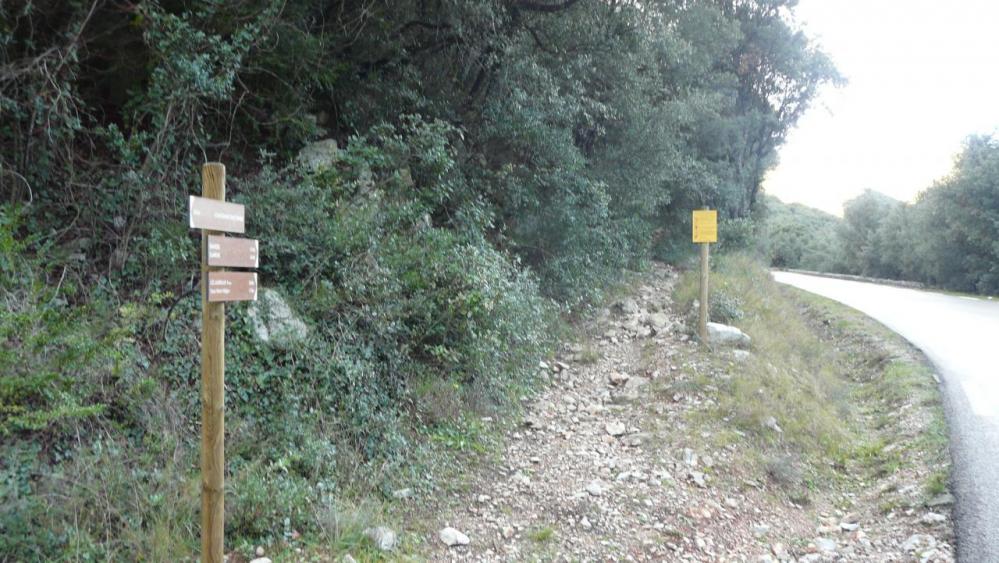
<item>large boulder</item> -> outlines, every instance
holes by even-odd
[[[298,318],[278,290],[263,288],[258,291],[258,300],[250,305],[248,312],[249,319],[254,333],[258,340],[279,349],[287,349],[306,339],[309,334],[309,329],[305,322]]]
[[[750,337],[736,327],[731,326],[718,323],[709,322],[707,325],[708,339],[710,343],[714,345],[735,347],[738,348],[749,348],[751,341]]]
[[[332,139],[325,139],[308,144],[299,151],[298,158],[299,163],[311,171],[315,171],[332,166],[336,160],[338,152],[338,146],[336,140]]]

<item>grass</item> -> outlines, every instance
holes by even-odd
[[[759,264],[747,257],[729,256],[719,261],[712,277],[713,292],[732,302],[737,295],[743,314],[737,325],[752,337],[752,355],[744,361],[723,366],[730,378],[717,381],[720,394],[717,415],[727,417],[739,429],[770,445],[782,444],[807,455],[840,458],[847,455],[856,439],[848,424],[853,408],[840,374],[843,368],[841,359],[810,330],[795,303],[787,298]],[[698,292],[696,275],[689,273],[680,280],[675,299],[681,310],[689,309]],[[772,416],[783,431],[779,433],[767,427],[765,423]]]
[[[587,342],[583,347],[579,355],[579,363],[586,365],[595,364],[602,358],[602,355],[598,349],[591,343]]]
[[[550,525],[532,530],[529,534],[529,538],[533,541],[539,543],[544,543],[553,539],[555,534],[554,530]]]
[[[946,490],[949,464],[947,434],[936,378],[924,359],[897,335],[861,313],[820,297],[774,283],[763,266],[747,256],[729,255],[716,260],[712,274],[713,301],[736,306],[743,314],[731,322],[752,337],[751,356],[735,362],[725,350],[714,350],[707,356],[713,369],[725,375],[712,381],[718,388],[718,406],[695,414],[724,428],[729,427],[750,437],[757,450],[746,458],[763,475],[786,490],[797,504],[806,504],[810,483],[846,483],[862,476],[878,480],[904,472],[925,477],[923,486],[928,498]],[[696,271],[682,276],[674,297],[679,310],[688,310],[699,292]],[[701,381],[695,377],[666,387],[669,393]],[[764,423],[772,416],[783,431],[779,433]],[[898,506],[898,499],[885,498],[883,506]]]

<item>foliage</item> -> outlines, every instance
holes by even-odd
[[[837,231],[840,221],[837,217],[799,204],[786,204],[773,197],[769,196],[764,199],[763,209],[763,233],[764,256],[771,265],[778,267],[819,271],[839,271],[843,259]]]
[[[736,249],[754,240],[749,214],[776,150],[820,84],[837,78],[829,62],[793,24],[791,0],[668,2],[403,1],[317,2],[274,0],[97,2],[16,1],[0,4],[0,235],[5,313],[1,318],[0,433],[6,438],[0,470],[18,496],[1,500],[0,533],[17,559],[183,558],[193,543],[187,504],[198,414],[197,243],[182,219],[188,194],[197,192],[198,164],[218,159],[228,166],[228,199],[247,204],[252,236],[262,239],[262,285],[279,290],[310,329],[307,342],[284,349],[262,345],[243,306],[230,307],[227,358],[230,467],[240,482],[231,493],[241,511],[226,522],[237,543],[326,530],[315,518],[348,489],[369,491],[421,471],[414,461],[430,446],[476,449],[469,414],[500,409],[530,390],[539,357],[551,346],[557,314],[598,298],[628,268],[638,268],[654,254],[680,256],[686,251],[691,207],[714,205],[740,230],[724,243]],[[341,148],[316,170],[297,161],[296,153],[317,139],[331,139]],[[18,511],[42,533],[31,538],[18,522]]]
[[[767,219],[771,263],[776,266],[838,272],[885,278],[917,281],[950,289],[990,294],[999,293],[999,199],[999,143],[991,137],[970,137],[956,162],[953,172],[922,193],[915,203],[907,204],[871,190],[846,203],[842,220],[797,205],[787,206],[773,200],[767,205],[772,209]]]
[[[48,281],[51,273],[44,271],[42,261],[27,254],[30,246],[36,255],[53,253],[52,246],[36,237],[21,241],[14,236],[23,214],[16,208],[0,206],[0,296],[5,312],[0,318],[0,416],[0,437],[5,439],[16,433],[47,431],[102,412],[105,406],[98,399],[98,382],[85,377],[86,371],[103,368],[97,364],[103,361],[113,362],[114,356],[107,341],[94,336],[102,331],[87,321],[88,309],[84,307],[71,308],[66,301],[77,291],[74,282],[60,278],[53,284]]]

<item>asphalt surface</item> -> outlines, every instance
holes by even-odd
[[[990,300],[784,272],[773,272],[776,280],[838,301],[861,311],[901,335],[923,351],[935,365],[943,380],[942,387],[951,441],[953,487],[958,562],[999,562],[999,300]]]

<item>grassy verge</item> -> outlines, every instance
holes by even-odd
[[[703,384],[716,388],[716,406],[696,413],[703,423],[714,423],[752,441],[746,460],[761,475],[784,487],[793,501],[806,504],[812,491],[832,485],[869,488],[870,482],[885,480],[880,499],[886,512],[926,500],[946,489],[949,463],[945,422],[936,379],[923,358],[897,335],[858,312],[831,301],[774,283],[763,267],[745,256],[724,256],[716,263],[712,277],[712,320],[736,325],[752,337],[751,354],[738,357],[719,349],[705,356],[710,368],[700,370]],[[682,278],[674,297],[681,310],[690,310],[697,293],[697,279],[693,272]],[[920,496],[897,494],[901,482],[919,483]]]

